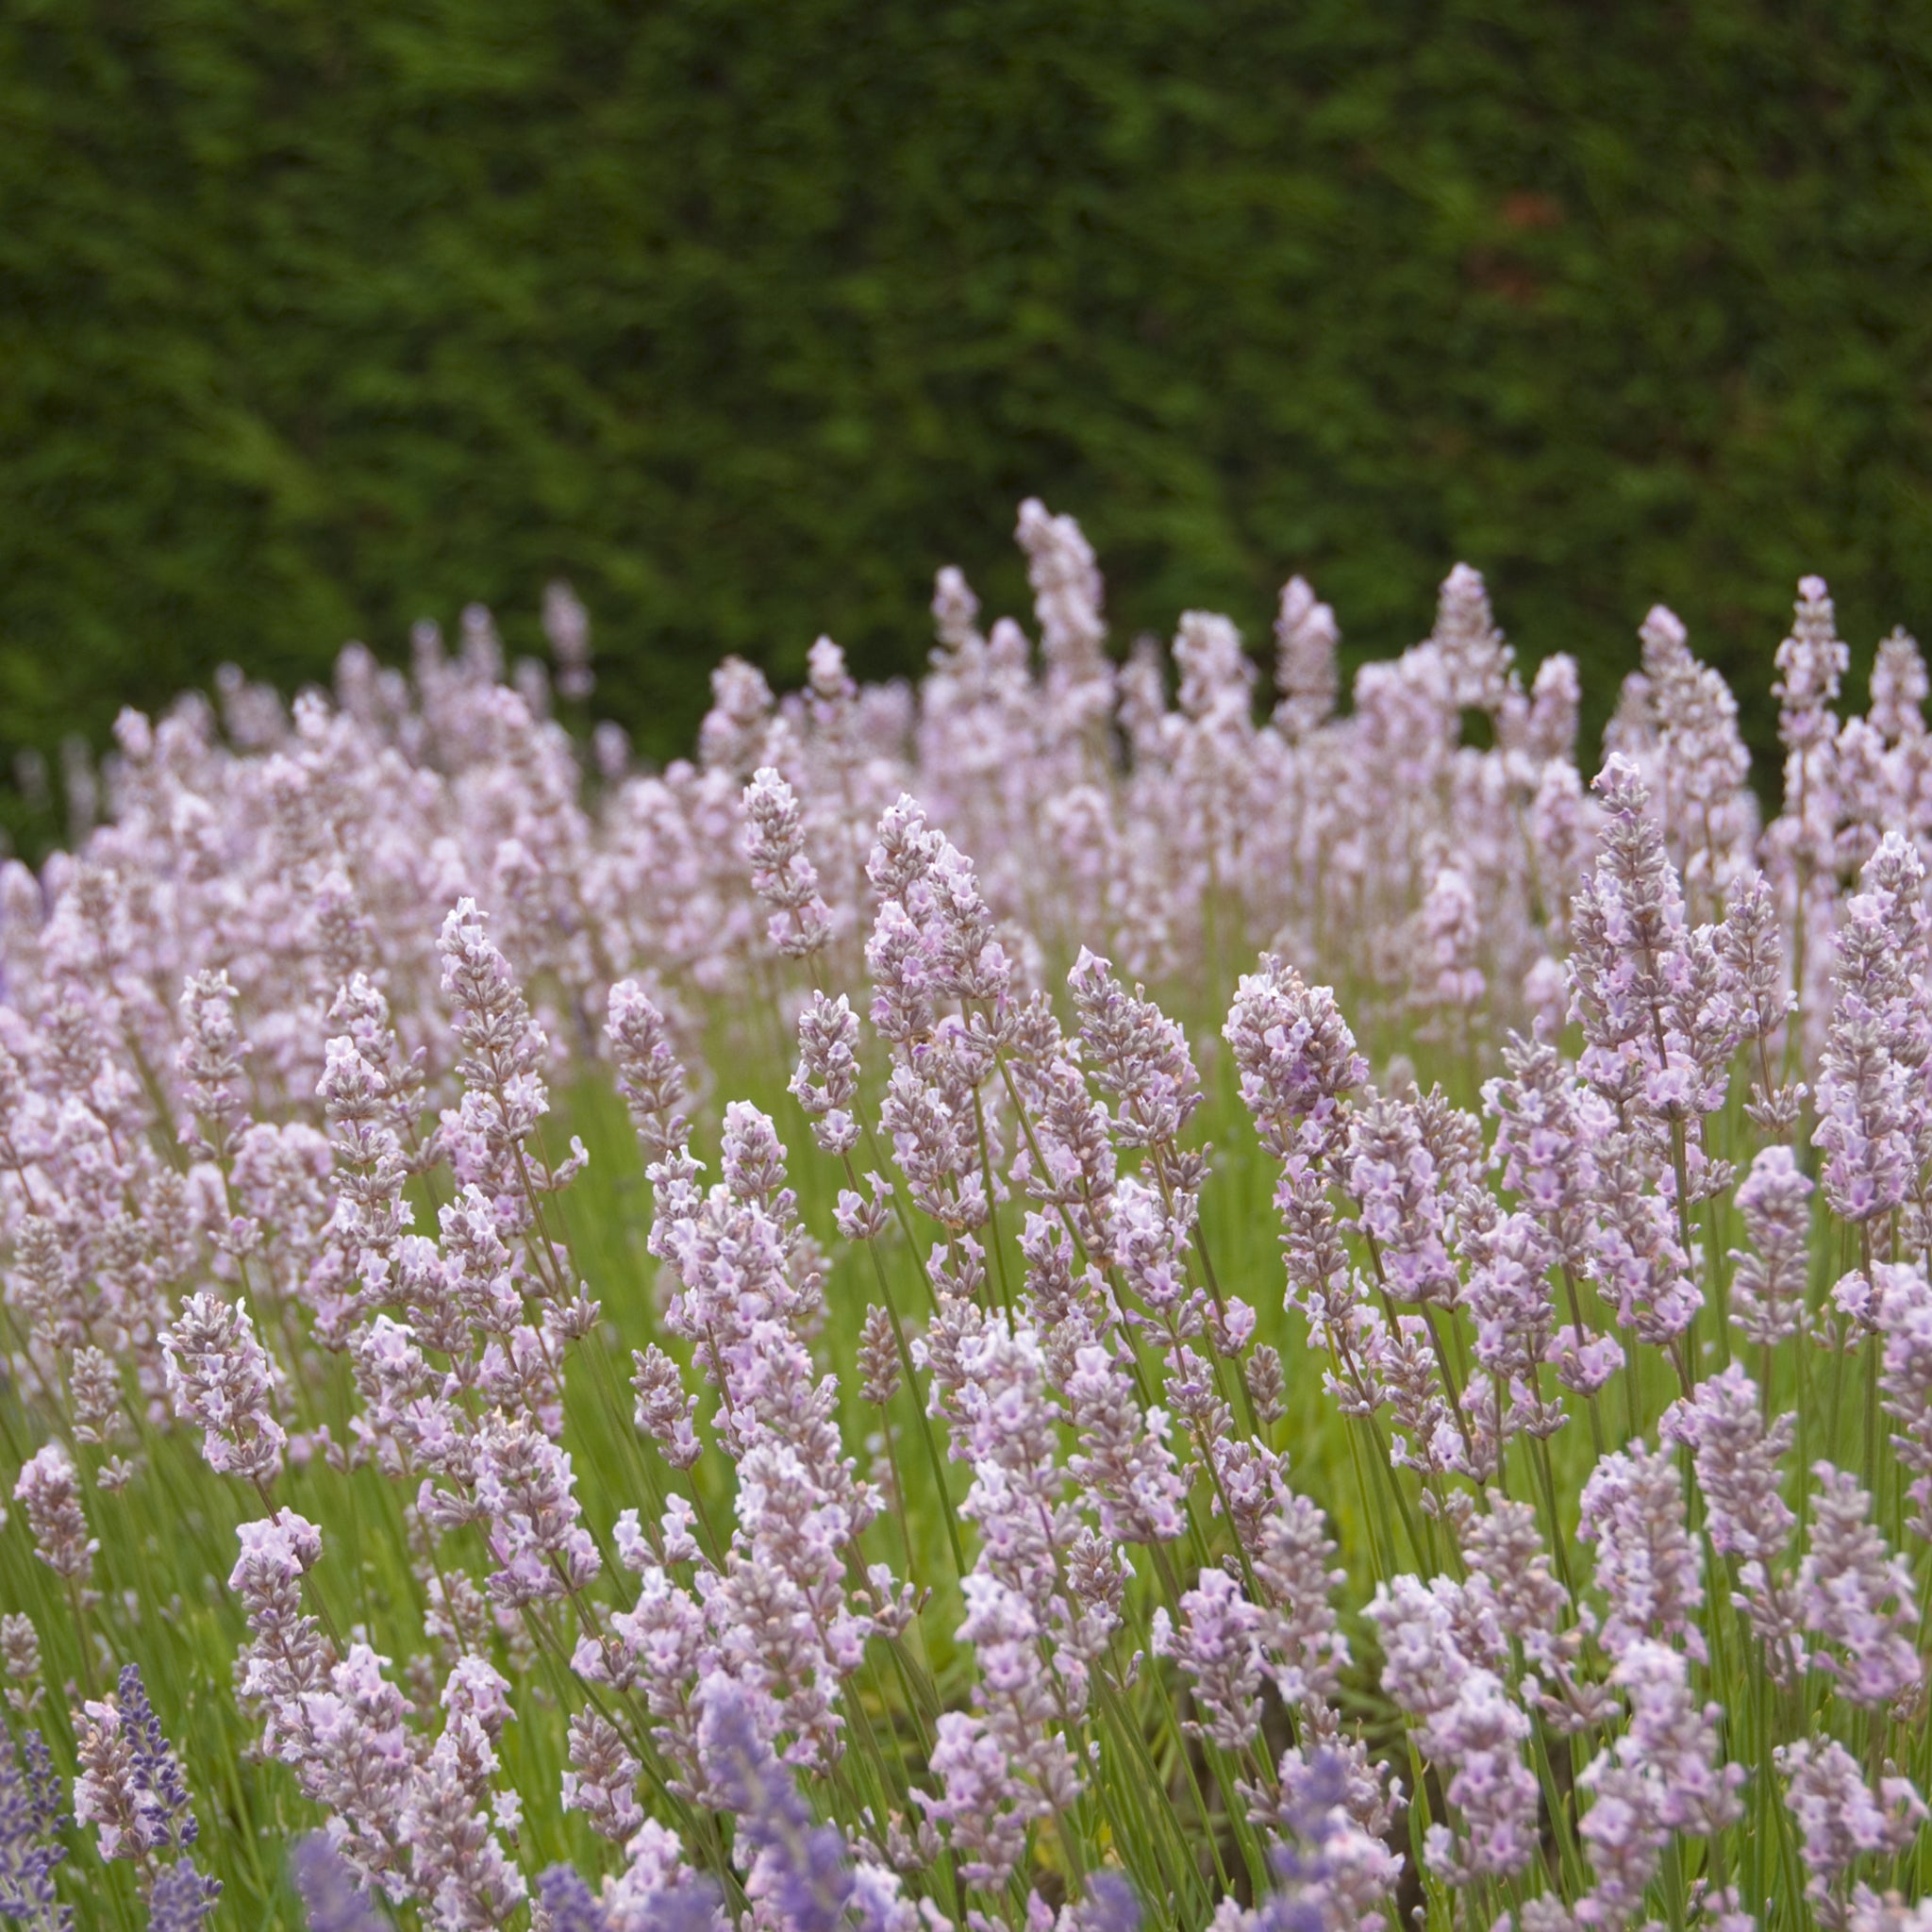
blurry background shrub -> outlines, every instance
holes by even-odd
[[[1668,600],[1737,688],[1760,753],[1771,740],[1770,658],[1801,569],[1826,574],[1859,648],[1894,622],[1932,621],[1932,15],[1923,4],[1423,5],[1171,0],[662,0],[651,7],[531,0],[17,0],[0,15],[0,755],[25,782],[1,813],[28,845],[54,830],[64,735],[100,740],[122,701],[155,705],[229,658],[286,684],[322,674],[346,636],[399,657],[410,619],[488,601],[512,650],[537,648],[543,581],[572,578],[596,622],[602,710],[661,757],[689,738],[716,656],[737,650],[788,678],[824,628],[869,675],[923,662],[932,568],[959,561],[994,608],[1023,606],[1012,508],[1028,491],[1081,517],[1106,567],[1117,639],[1217,606],[1263,641],[1276,585],[1298,568],[1335,604],[1353,651],[1381,655],[1426,630],[1434,584],[1458,557],[1481,566],[1523,654],[1578,652],[1600,724],[1648,603]]]

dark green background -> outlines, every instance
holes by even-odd
[[[542,581],[565,572],[592,608],[602,655],[599,703],[662,755],[689,735],[715,657],[735,649],[791,676],[822,628],[873,673],[923,661],[931,570],[958,560],[994,607],[1022,605],[1012,509],[1026,491],[1079,515],[1102,554],[1117,638],[1219,606],[1262,648],[1276,585],[1300,568],[1338,608],[1352,654],[1393,651],[1427,628],[1434,583],[1457,557],[1480,565],[1525,657],[1562,647],[1585,658],[1600,720],[1647,604],[1668,600],[1738,684],[1755,740],[1768,737],[1770,658],[1801,570],[1824,572],[1859,652],[1895,620],[1932,625],[1932,14],[1924,5],[1264,5],[1174,0],[593,5],[584,1],[9,0],[0,41],[0,752],[103,730],[123,699],[152,706],[226,658],[287,683],[321,672],[347,635],[399,656],[410,619],[488,600],[514,647],[532,647]]]

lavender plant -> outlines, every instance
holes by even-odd
[[[350,646],[331,690],[283,700],[236,674],[156,720],[123,714],[99,828],[41,870],[0,867],[0,1662],[15,1740],[0,1757],[0,1915],[28,1925],[421,1927],[439,1932],[1059,1932],[1807,1927],[1873,1932],[1932,1924],[1925,1621],[1932,1572],[1932,754],[1918,647],[1884,641],[1864,718],[1839,716],[1846,658],[1824,584],[1806,578],[1777,662],[1785,804],[1761,823],[1729,693],[1667,610],[1651,611],[1595,776],[1577,764],[1575,667],[1552,657],[1526,687],[1473,570],[1451,573],[1428,639],[1341,691],[1336,617],[1298,577],[1282,592],[1272,711],[1232,624],[1187,612],[1171,651],[1108,656],[1100,574],[1075,525],[1024,507],[1035,637],[941,573],[932,670],[918,686],[860,687],[824,639],[797,694],[726,662],[691,760],[644,772],[608,730],[580,751],[475,608],[454,652],[425,625],[408,675]],[[589,617],[554,585],[545,622],[568,705],[593,690]]]

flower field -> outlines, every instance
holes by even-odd
[[[1783,806],[1760,808],[1726,688],[1659,607],[1598,758],[1579,759],[1575,666],[1555,655],[1524,684],[1473,570],[1449,575],[1428,639],[1341,689],[1336,618],[1299,577],[1282,591],[1268,693],[1227,619],[1186,612],[1172,645],[1108,656],[1096,565],[1075,525],[1024,505],[1032,635],[941,572],[931,671],[918,686],[858,687],[828,640],[794,695],[727,660],[691,760],[643,773],[612,725],[579,731],[595,684],[588,616],[561,585],[545,606],[554,666],[509,666],[484,610],[452,646],[423,626],[407,676],[351,644],[329,690],[284,699],[237,675],[155,719],[123,713],[100,824],[71,855],[0,870],[0,1917],[31,1927],[535,1928],[535,1932],[1154,1932],[1932,1926],[1932,1745],[1923,1628],[1932,1579],[1932,753],[1919,648],[1895,632],[1854,716],[1827,588],[1807,577],[1775,659]]]

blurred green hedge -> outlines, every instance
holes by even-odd
[[[227,658],[288,683],[321,672],[347,635],[398,655],[411,618],[489,601],[513,647],[534,647],[541,583],[567,574],[595,617],[606,708],[660,755],[688,737],[713,658],[736,649],[792,676],[822,628],[873,673],[923,661],[931,570],[958,560],[993,606],[1024,598],[1009,528],[1024,492],[1079,514],[1102,554],[1117,634],[1168,627],[1187,605],[1229,609],[1259,648],[1282,575],[1308,572],[1362,655],[1397,649],[1426,628],[1434,583],[1457,557],[1480,565],[1525,657],[1565,647],[1587,659],[1600,719],[1648,603],[1668,600],[1739,685],[1755,739],[1768,739],[1770,657],[1802,569],[1828,575],[1860,649],[1894,621],[1932,623],[1932,14],[1924,4],[1361,4],[1361,0],[13,0],[0,17],[0,754],[103,729],[124,699],[152,705]]]

